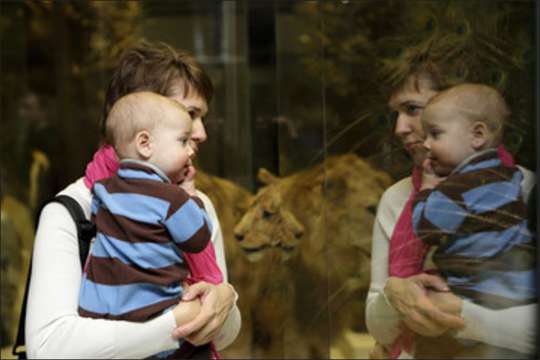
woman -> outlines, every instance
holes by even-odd
[[[422,172],[421,167],[426,157],[420,120],[423,109],[429,100],[441,90],[442,86],[436,67],[428,62],[416,67],[391,96],[389,105],[397,114],[394,132],[412,158],[415,168],[412,175],[398,182],[385,191],[380,201],[373,233],[371,280],[366,309],[366,320],[369,331],[378,343],[372,353],[372,357],[405,355],[406,351],[413,352],[412,341],[403,341],[402,324],[415,333],[416,357],[430,357],[435,356],[446,358],[453,356],[508,357],[534,353],[536,305],[515,307],[502,310],[491,310],[461,299],[449,292],[443,280],[439,277],[421,272],[427,249],[406,241],[411,231],[411,217],[410,200],[423,182],[433,181],[435,175]],[[455,344],[450,343],[454,338],[440,336],[449,331],[457,331],[456,337],[489,345],[472,347],[459,354],[455,354]],[[534,183],[534,174],[521,167],[524,177],[522,184],[523,195],[526,199]],[[400,340],[396,350],[396,340],[399,336]]]
[[[66,209],[57,203],[50,203],[42,210],[34,244],[33,263],[27,309],[26,332],[27,350],[30,358],[143,358],[168,350],[178,348],[178,338],[184,338],[194,345],[201,345],[213,340],[218,348],[224,348],[234,340],[240,328],[240,314],[235,304],[237,296],[232,286],[226,282],[227,274],[223,249],[223,240],[215,209],[206,195],[197,193],[203,201],[213,224],[212,240],[215,247],[217,259],[225,280],[222,284],[214,285],[203,282],[194,285],[187,290],[182,300],[190,301],[200,296],[202,304],[201,313],[189,324],[175,324],[175,308],[145,323],[132,323],[124,321],[98,320],[80,317],[77,311],[81,278],[81,266],[78,256],[78,243],[75,226]],[[208,76],[192,57],[184,53],[178,52],[168,46],[143,43],[125,52],[115,69],[107,91],[102,122],[102,130],[107,115],[115,101],[129,93],[143,90],[156,92],[177,101],[186,107],[193,121],[191,139],[193,151],[198,152],[198,145],[205,141],[207,137],[202,120],[208,110],[213,91],[213,86]],[[76,198],[89,218],[90,213],[91,187],[95,181],[112,175],[119,165],[111,145],[104,145],[97,151],[92,162],[88,164],[85,175],[59,193]],[[189,181],[193,181],[195,170],[191,168],[187,177]]]

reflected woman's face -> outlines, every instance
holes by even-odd
[[[415,165],[420,166],[425,159],[427,152],[423,145],[424,138],[424,134],[421,123],[421,116],[426,105],[429,100],[439,92],[432,89],[430,81],[418,81],[418,89],[414,85],[415,78],[409,78],[400,89],[397,90],[391,97],[389,101],[389,106],[395,113],[395,126],[394,133],[400,139],[404,146],[406,151],[412,156]]]

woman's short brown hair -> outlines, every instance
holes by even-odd
[[[151,91],[167,97],[171,96],[173,86],[181,84],[184,96],[188,96],[190,91],[194,91],[208,103],[210,103],[214,91],[211,79],[194,58],[189,54],[175,49],[164,43],[151,43],[144,41],[139,44],[125,51],[119,60],[115,68],[105,96],[105,100],[101,122],[101,130],[104,134],[106,119],[114,103],[123,96],[136,91]]]

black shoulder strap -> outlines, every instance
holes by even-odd
[[[87,220],[81,207],[77,201],[71,197],[66,195],[58,195],[47,201],[40,207],[36,217],[36,224],[35,229],[37,229],[37,225],[42,210],[48,203],[55,202],[61,203],[67,209],[75,223],[76,227],[79,246],[79,255],[82,269],[84,266],[89,250],[91,239],[95,236],[96,232],[95,226],[91,221]],[[11,352],[19,359],[27,359],[26,350],[18,350],[18,348],[25,345],[25,327],[27,300],[31,274],[32,264],[31,259],[28,273],[24,296],[19,318],[17,336]]]
[[[79,252],[81,267],[84,267],[85,262],[89,251],[90,241],[96,234],[96,229],[94,224],[88,220],[87,220],[81,207],[78,202],[71,197],[66,195],[57,195],[51,202],[58,202],[65,206],[69,212],[74,221],[76,226],[79,245]]]

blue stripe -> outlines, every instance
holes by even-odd
[[[450,276],[447,279],[450,286],[466,289],[474,290],[483,293],[501,296],[515,300],[520,300],[529,299],[536,296],[536,270],[528,270],[524,271],[486,271],[482,273],[483,280],[478,282],[473,281],[469,278],[461,278]]]
[[[462,196],[467,207],[472,213],[479,214],[489,211],[495,210],[518,199],[520,195],[520,186],[509,182],[496,182],[477,187],[463,193]]]
[[[127,193],[117,193],[109,194],[102,184],[96,184],[94,187],[94,192],[100,199],[105,207],[114,215],[118,215],[126,217],[129,219],[145,223],[157,225],[165,218],[169,208],[169,202],[151,196],[139,194]]]
[[[469,236],[460,237],[455,241],[450,241],[449,246],[444,249],[444,254],[479,258],[486,257],[491,257],[502,253],[519,244],[530,242],[531,235],[527,227],[527,221],[521,223],[508,228],[501,232],[494,231],[475,233]]]
[[[96,215],[99,208],[99,203],[100,203],[98,198],[94,196],[92,199],[91,206],[91,214]]]
[[[113,238],[98,232],[92,250],[93,257],[115,258],[129,265],[135,265],[145,269],[160,268],[176,264],[183,263],[182,259],[176,246],[172,243],[153,243],[149,242],[139,243],[132,243]]]
[[[117,173],[119,177],[129,179],[136,179],[151,180],[155,181],[164,182],[164,181],[158,174],[154,173],[151,174],[144,171],[124,168],[120,168]]]
[[[163,301],[180,296],[183,290],[180,284],[168,287],[153,284],[143,283],[124,285],[107,285],[94,283],[83,276],[80,294],[80,306],[85,310],[101,314],[120,315],[138,309]]]
[[[467,165],[461,170],[458,172],[462,174],[482,169],[497,167],[501,165],[501,163],[500,159],[496,158],[497,159],[493,159],[482,161],[481,162]]]
[[[467,215],[465,210],[441,192],[436,190],[431,193],[426,201],[425,212],[425,218],[438,228],[446,232],[453,232],[460,226]]]
[[[164,224],[176,243],[181,243],[191,238],[200,228],[204,226],[205,219],[204,215],[205,211],[200,208],[191,198],[174,213],[164,222]]]

